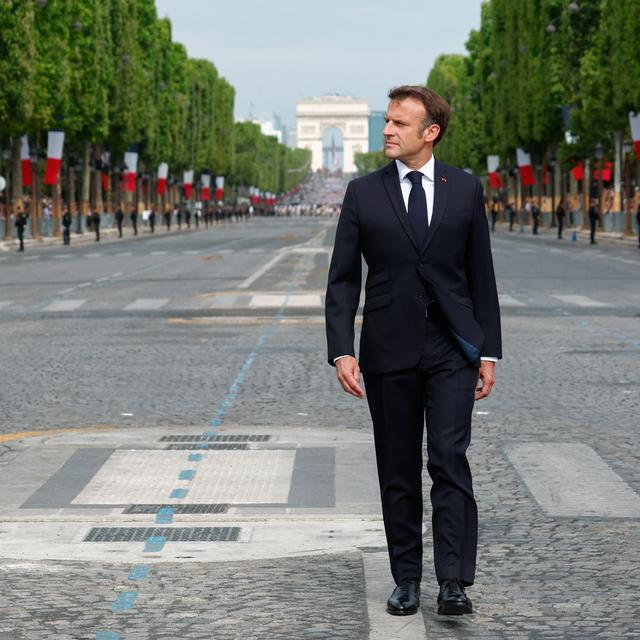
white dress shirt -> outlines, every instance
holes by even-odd
[[[431,225],[434,199],[434,176],[435,160],[433,154],[428,162],[418,170],[423,174],[422,183],[426,197],[428,221]],[[408,205],[412,184],[406,175],[413,170],[397,159],[395,160],[400,180],[400,185],[405,207],[405,212],[408,212]],[[485,360],[497,362],[497,358],[489,356],[481,356],[481,360]],[[343,355],[334,358],[334,363],[341,358],[346,357]]]
[[[428,220],[429,224],[431,223],[434,199],[434,169],[435,165],[434,156],[432,155],[429,161],[423,166],[417,170],[423,174],[422,183],[426,196]],[[395,160],[400,180],[400,184],[406,212],[408,212],[408,205],[412,184],[406,175],[413,170],[399,160]]]

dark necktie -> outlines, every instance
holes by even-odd
[[[408,202],[408,215],[410,224],[418,247],[422,246],[428,227],[428,218],[426,196],[422,183],[423,174],[418,171],[411,171],[406,175],[412,184]]]

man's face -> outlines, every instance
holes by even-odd
[[[440,130],[439,126],[435,124],[424,127],[427,115],[424,105],[417,99],[409,97],[401,100],[392,100],[389,104],[385,118],[386,124],[383,133],[385,140],[385,153],[388,158],[404,161],[415,159],[425,155],[431,147]]]

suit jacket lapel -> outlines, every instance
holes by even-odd
[[[383,172],[383,184],[391,202],[395,213],[413,245],[419,252],[419,248],[414,239],[412,230],[409,224],[407,211],[405,207],[400,185],[399,177],[395,161],[391,161],[387,166]]]
[[[441,163],[435,160],[434,175],[434,200],[432,216],[421,252],[422,253],[427,249],[436,232],[445,212],[450,188],[446,170]]]

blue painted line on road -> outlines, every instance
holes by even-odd
[[[145,579],[149,574],[151,570],[151,567],[143,565],[137,565],[131,568],[128,579],[133,581]]]
[[[149,536],[145,541],[144,552],[157,552],[161,550],[164,546],[166,542],[166,537],[162,536]]]
[[[284,311],[294,291],[299,285],[298,281],[301,274],[309,266],[311,256],[307,255],[304,261],[295,271],[292,277],[292,280],[282,303],[275,315],[274,315],[270,324],[259,337],[254,348],[241,367],[236,377],[215,413],[213,417],[209,422],[209,426],[218,426],[222,425],[227,411],[231,406],[238,395],[257,357],[262,349],[264,344],[273,333],[284,317]]]
[[[125,611],[132,608],[138,596],[138,592],[121,592],[118,596],[112,605],[112,611],[115,612]]]
[[[96,640],[122,640],[122,636],[119,633],[110,631],[100,631],[96,633]]]
[[[186,470],[181,470],[179,474],[179,480],[193,480],[195,476],[196,472],[196,471],[192,469],[188,469]]]
[[[201,454],[189,454],[188,459],[188,461],[193,462],[198,462],[202,460],[203,459],[203,455]]]
[[[155,520],[157,524],[170,524],[173,522],[173,518],[175,511],[175,507],[163,507],[159,509],[156,515],[156,519]]]
[[[170,495],[170,499],[180,499],[185,498],[188,493],[187,489],[178,488],[173,490]]]

